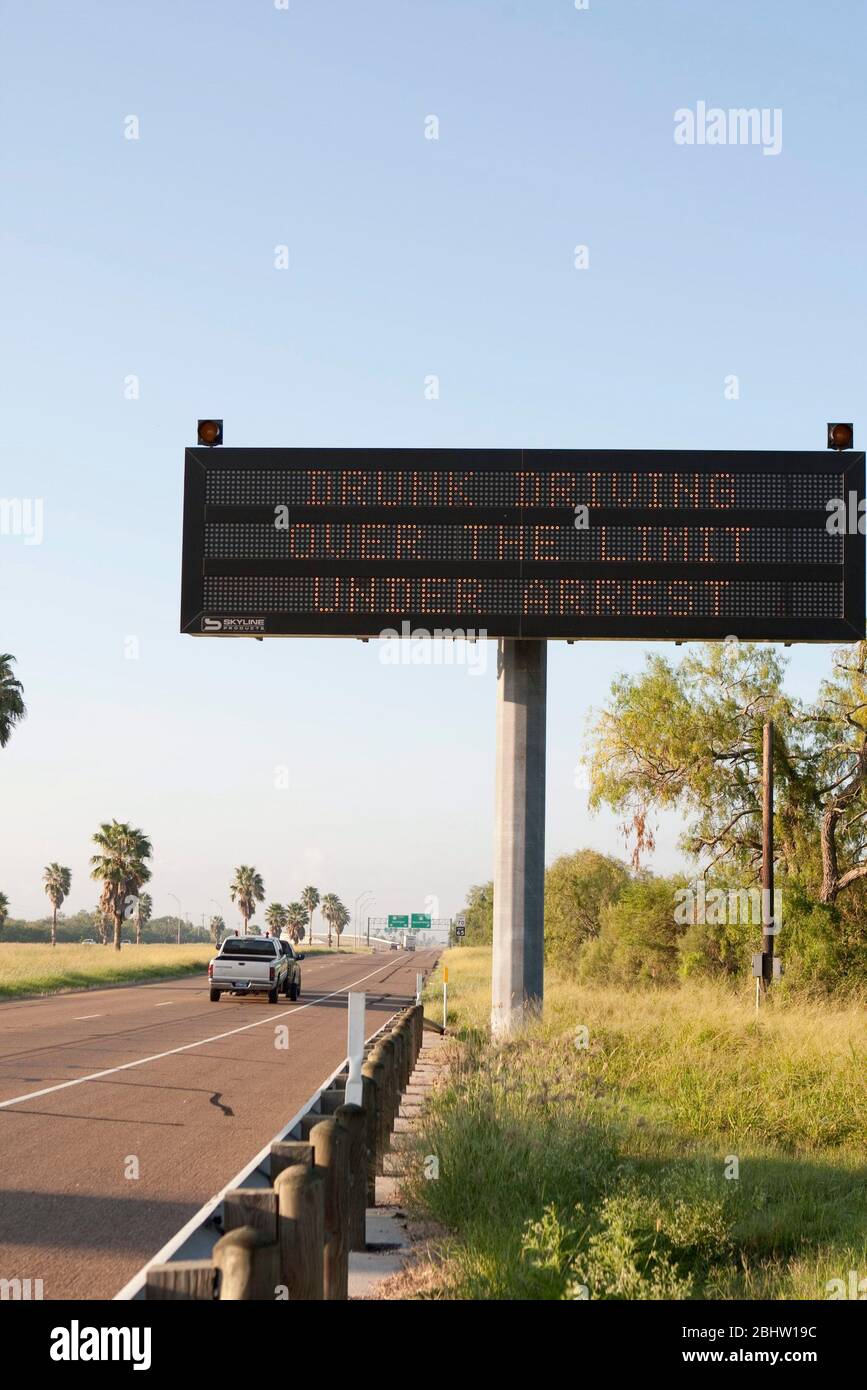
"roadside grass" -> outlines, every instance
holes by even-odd
[[[330,948],[326,945],[308,945],[302,941],[296,948],[309,959],[315,956],[326,956],[333,957],[338,955],[359,954],[375,954],[371,948],[361,945],[357,946],[348,944],[341,945],[339,949],[335,947]]]
[[[415,1213],[448,1228],[425,1297],[524,1299],[594,1298],[826,1299],[828,1280],[867,1276],[867,1192],[864,1139],[867,1124],[867,1020],[858,1004],[800,1003],[791,996],[766,1003],[757,1024],[751,998],[705,984],[641,993],[578,985],[547,972],[545,1013],[517,1039],[495,1046],[488,1039],[490,951],[463,947],[442,958],[449,967],[450,1070],[447,1081],[429,1102],[419,1143],[420,1154],[437,1156],[439,1177],[425,1181],[420,1163],[404,1194]],[[438,969],[426,991],[436,1018],[442,984]]]
[[[4,943],[0,940],[0,1000],[29,995],[50,994],[65,990],[116,983],[182,976],[203,971],[215,952],[210,944],[178,946],[169,944],[125,945],[119,953],[110,946],[89,946],[62,943],[53,948],[49,943]]]
[[[125,943],[119,953],[110,946],[84,946],[79,943],[59,943],[53,949],[49,943],[0,942],[0,999],[52,993],[107,984],[183,976],[203,971],[217,950],[211,943],[177,945],[169,943],[144,944],[140,946]],[[306,946],[302,942],[300,949],[307,958],[355,954],[372,954],[367,947],[341,946],[340,951],[326,946]]]

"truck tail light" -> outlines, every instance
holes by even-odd
[[[269,970],[269,981],[274,983],[275,977],[275,968],[273,965]]]
[[[213,962],[210,962],[208,968],[208,975],[209,979],[213,979]]]

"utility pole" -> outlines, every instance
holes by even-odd
[[[763,732],[762,780],[762,922],[763,926],[762,947],[762,989],[767,990],[773,978],[774,938],[776,927],[774,920],[774,864],[773,818],[774,802],[773,769],[773,747],[774,727],[771,721],[764,723]]]
[[[493,967],[491,1024],[493,1036],[506,1037],[522,1027],[527,1009],[541,1009],[543,993],[543,961],[547,646],[544,640],[500,639],[498,643],[497,686]]]
[[[365,910],[361,906],[368,897],[374,898],[373,890],[365,890],[356,898],[353,916],[354,918],[355,944],[357,949],[359,945],[359,923],[360,911]]]

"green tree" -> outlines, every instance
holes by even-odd
[[[26,708],[23,697],[23,688],[21,682],[14,677],[12,671],[15,660],[12,654],[0,654],[0,748],[6,747],[14,727],[26,717]]]
[[[93,912],[81,909],[75,913],[67,914],[64,925],[65,934],[68,940],[75,941],[81,941],[86,938],[93,938],[96,930]]]
[[[577,969],[580,947],[600,934],[603,914],[608,906],[615,901],[629,881],[629,874],[625,865],[616,858],[587,849],[558,857],[546,871],[544,921],[546,955],[553,963],[570,973]]]
[[[9,909],[9,900],[5,893],[0,892],[0,932],[8,919]]]
[[[351,920],[351,915],[349,911],[342,901],[338,899],[336,912],[334,918],[334,927],[338,940],[338,951],[339,949],[339,943],[345,928]]]
[[[151,876],[147,861],[152,856],[152,847],[144,832],[127,824],[113,821],[102,824],[92,838],[98,850],[91,858],[91,877],[102,883],[100,910],[113,923],[115,950],[120,950],[123,923],[137,896],[141,887]]]
[[[209,924],[210,938],[212,944],[217,945],[222,935],[225,931],[225,923],[222,915],[216,914],[211,916]]]
[[[627,986],[644,984],[669,985],[676,982],[681,962],[680,943],[687,929],[676,917],[677,891],[683,885],[680,878],[655,878],[647,873],[623,884],[618,895],[602,908],[600,930],[597,937],[588,941],[579,958],[580,973],[584,977]]]
[[[606,805],[623,815],[636,863],[654,845],[650,815],[664,809],[677,813],[686,827],[680,843],[708,879],[721,876],[728,885],[756,885],[761,861],[761,756],[763,723],[773,720],[775,878],[785,900],[788,984],[794,984],[793,966],[803,980],[819,987],[863,981],[867,945],[863,925],[867,903],[867,642],[861,641],[833,653],[830,677],[821,684],[814,700],[793,697],[783,689],[784,664],[779,654],[746,643],[703,644],[675,666],[660,656],[649,657],[642,674],[615,681],[608,704],[595,723],[590,754],[592,807]],[[700,922],[691,927],[680,944],[684,970],[730,970],[742,963],[748,944],[757,949],[757,922],[747,934],[742,924]],[[817,904],[835,911],[813,911]]]
[[[767,649],[734,643],[704,644],[674,667],[663,656],[649,656],[644,673],[615,681],[609,703],[594,725],[590,758],[592,808],[605,804],[624,815],[635,863],[654,846],[650,815],[661,808],[678,812],[686,823],[681,847],[710,873],[719,865],[739,869],[755,880],[761,861],[761,773],[763,724],[774,721],[775,853],[783,872],[804,882],[823,901],[833,901],[842,890],[867,875],[867,645],[863,642],[834,654],[834,677],[823,684],[814,702],[797,701],[782,689],[784,666],[779,655]]]
[[[781,688],[782,668],[778,655],[768,650],[734,644],[705,644],[673,667],[664,656],[650,655],[640,676],[624,676],[613,682],[611,698],[594,725],[590,758],[590,805],[595,809],[606,804],[625,817],[624,830],[633,845],[633,865],[637,867],[643,854],[655,848],[650,814],[661,807],[679,811],[688,823],[681,843],[688,854],[711,863],[732,862],[754,869],[761,856],[760,775],[763,721],[773,717],[781,740],[791,731],[790,708]],[[783,778],[777,789],[785,800],[788,789]]]
[[[264,901],[265,893],[261,876],[253,866],[240,865],[236,870],[234,879],[229,888],[231,900],[237,904],[244,921],[244,934],[248,934],[248,925],[250,918],[254,915],[257,903]]]
[[[801,773],[809,808],[818,820],[821,863],[820,901],[834,903],[841,892],[867,879],[867,682],[867,642],[863,641],[834,653],[832,677],[822,684],[816,702],[802,715],[806,728],[799,753],[807,763],[806,771]]]
[[[45,869],[43,875],[43,883],[52,908],[51,942],[52,947],[56,946],[56,929],[57,913],[69,893],[71,884],[71,873],[70,869],[55,862],[48,865]]]
[[[699,975],[734,979],[748,974],[751,954],[759,948],[761,935],[761,900],[755,887],[751,892],[744,888],[741,875],[735,870],[728,873],[694,880],[675,889],[679,901],[676,915],[684,928],[678,942],[681,976],[688,977]],[[789,895],[787,890],[786,932],[788,938],[788,909]]]
[[[467,894],[467,902],[462,911],[466,919],[466,934],[464,940],[467,945],[490,945],[493,940],[493,881],[471,886]]]
[[[271,931],[272,936],[279,937],[285,929],[287,925],[287,917],[286,908],[278,902],[272,902],[267,908],[265,912],[265,920]]]
[[[302,890],[300,900],[303,905],[308,916],[308,931],[311,943],[313,939],[312,923],[314,911],[320,903],[320,894],[316,887],[309,885]]]
[[[287,919],[287,927],[291,939],[295,944],[304,939],[308,920],[308,911],[300,900],[288,904],[286,909]]]
[[[151,895],[147,893],[142,893],[137,896],[135,915],[136,944],[141,944],[142,927],[147,925],[152,918],[153,906]]]

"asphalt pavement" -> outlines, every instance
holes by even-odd
[[[302,995],[298,1002],[269,1005],[263,996],[209,1003],[207,976],[0,1004],[0,1279],[42,1280],[43,1298],[109,1298],[288,1122],[346,1055],[347,991],[357,988],[367,994],[367,1036],[375,1032],[392,1012],[414,998],[417,972],[433,967],[436,951],[310,957],[302,963]]]

